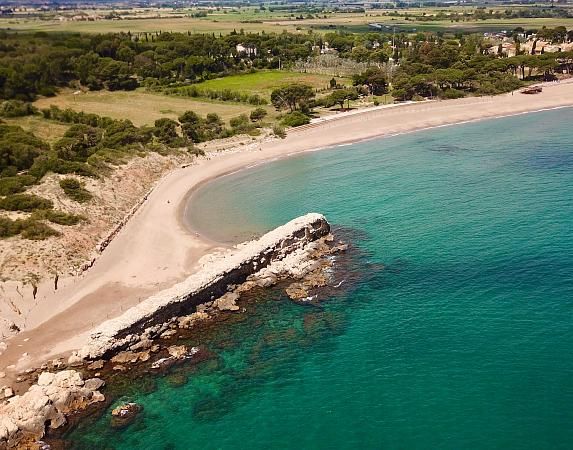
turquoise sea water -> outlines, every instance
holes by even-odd
[[[158,449],[264,449],[279,448],[450,449],[483,448],[540,449],[573,447],[573,131],[573,109],[564,109],[425,131],[307,154],[265,165],[214,181],[195,194],[192,223],[217,239],[235,241],[262,232],[309,211],[322,212],[362,254],[349,270],[360,275],[360,282],[316,308],[294,305],[275,290],[264,294],[239,321],[229,323],[195,343],[207,345],[213,358],[164,378],[138,382],[125,389],[123,398],[138,401],[146,408],[140,418],[125,430],[115,431],[109,428],[109,413],[85,423],[68,436],[75,448]]]

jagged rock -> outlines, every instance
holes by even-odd
[[[43,372],[37,380],[42,384],[33,384],[26,393],[12,397],[6,405],[0,405],[0,449],[4,446],[18,447],[24,437],[41,438],[44,434],[46,426],[57,428],[66,422],[65,415],[73,411],[80,410],[97,401],[102,401],[102,395],[96,390],[91,390],[99,384],[90,380],[86,383],[78,372],[71,370],[54,373]]]
[[[87,369],[92,370],[97,370],[103,368],[104,366],[105,361],[103,360],[98,360],[93,362],[87,366]]]
[[[160,350],[160,346],[156,344],[157,345],[153,345],[150,350],[152,353],[156,353]]]
[[[301,283],[293,283],[286,288],[286,292],[289,297],[290,298],[294,300],[299,300],[308,297],[309,295],[308,291],[307,291],[305,286]]]
[[[176,360],[172,357],[167,357],[169,358],[161,358],[158,360],[152,363],[151,368],[152,369],[158,370],[160,369],[164,369],[174,364]]]
[[[210,316],[205,312],[200,312],[198,311],[190,315],[178,318],[178,327],[184,329],[192,327],[196,322],[208,319]]]
[[[130,347],[130,351],[146,350],[152,347],[153,343],[152,339],[143,338],[135,344]]]
[[[167,339],[172,337],[176,334],[176,330],[171,330],[171,329],[162,333],[160,337],[163,339]]]
[[[111,426],[114,428],[122,428],[128,425],[134,421],[136,417],[143,408],[139,405],[135,403],[130,402],[117,407],[112,410],[112,417]]]
[[[111,362],[116,363],[122,364],[129,363],[133,363],[137,362],[138,358],[138,355],[133,353],[134,352],[125,351],[127,352],[123,352],[119,353],[113,357],[112,356]]]
[[[55,373],[46,372],[42,372],[44,373],[41,373],[38,379],[37,384],[40,386],[46,386],[50,384],[54,381],[55,377]]]
[[[235,311],[239,309],[239,306],[236,305],[236,300],[239,300],[239,295],[235,293],[230,292],[225,294],[218,299],[213,302],[212,306],[222,311]]]
[[[76,353],[74,352],[68,359],[68,364],[73,367],[74,366],[78,366],[82,364],[83,363],[83,359]]]
[[[85,381],[84,387],[89,390],[92,391],[96,391],[100,389],[105,383],[104,381],[98,378],[93,378]]]
[[[10,398],[14,396],[14,394],[13,389],[9,387],[5,387],[3,392],[4,396],[4,398]]]
[[[91,401],[95,403],[97,402],[101,402],[105,401],[105,397],[101,392],[97,391],[95,392],[94,392],[91,399],[93,400]]]
[[[183,345],[179,346],[171,346],[167,348],[169,355],[177,359],[181,359],[187,355],[187,347]]]
[[[125,365],[118,364],[118,365],[113,366],[112,370],[116,371],[123,372],[127,371],[127,367],[123,366]]]

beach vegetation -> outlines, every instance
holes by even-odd
[[[55,210],[38,210],[33,213],[30,218],[32,220],[47,220],[50,222],[60,225],[70,226],[75,225],[83,221],[87,220],[84,216],[80,215],[72,214],[61,211]]]
[[[347,102],[348,103],[347,107],[350,108],[350,101],[360,98],[356,89],[337,89],[323,99],[323,105],[328,108],[338,104],[341,110],[344,108],[344,103]]]
[[[271,96],[271,101],[274,107],[278,110],[288,109],[291,112],[303,109],[308,108],[310,101],[315,97],[315,93],[311,86],[302,84],[290,84],[292,85],[283,86],[272,91]]]
[[[258,107],[260,108],[257,108],[252,111],[251,112],[249,116],[251,121],[254,122],[258,122],[265,118],[268,114],[267,111],[263,108]]]
[[[310,118],[305,114],[299,111],[294,111],[285,115],[281,120],[281,125],[288,127],[296,127],[310,123]]]
[[[284,127],[278,124],[275,124],[273,127],[273,134],[277,137],[282,138],[280,139],[285,139],[287,134]]]
[[[65,178],[60,180],[59,184],[62,189],[67,196],[73,200],[79,203],[85,203],[91,200],[93,196],[83,185],[80,181],[74,178]]]
[[[36,210],[44,210],[53,208],[53,201],[31,194],[19,193],[6,196],[0,200],[0,209],[12,211],[32,212]]]

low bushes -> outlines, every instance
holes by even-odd
[[[39,110],[30,103],[17,100],[8,100],[0,103],[0,117],[10,118],[11,117],[21,117],[36,114]]]
[[[67,213],[62,211],[50,210],[41,210],[33,213],[31,217],[32,220],[47,220],[53,223],[61,225],[70,226],[75,225],[82,221],[87,220],[84,216]]]
[[[230,101],[255,105],[264,105],[268,104],[268,100],[257,94],[248,94],[243,92],[235,91],[228,89],[219,90],[207,89],[202,89],[195,86],[183,86],[185,87],[168,88],[164,90],[164,93],[168,95],[173,95],[198,98],[199,97],[222,101]]]
[[[285,115],[282,119],[281,122],[282,125],[291,127],[295,127],[303,125],[310,123],[310,118],[306,115],[299,111],[295,111]]]
[[[60,186],[63,190],[66,195],[79,203],[83,203],[87,202],[93,198],[92,194],[87,190],[83,186],[81,182],[76,179],[72,178],[65,178],[59,181]]]
[[[12,176],[0,178],[0,195],[5,196],[9,195],[23,192],[26,188],[28,186],[35,183],[35,178],[31,176],[27,175],[21,175],[19,176]]]
[[[273,134],[278,137],[282,139],[286,138],[286,133],[285,128],[279,125],[274,125],[273,128]]]
[[[33,240],[42,240],[52,236],[58,236],[60,233],[44,223],[31,218],[27,219],[21,219],[13,220],[4,217],[0,217],[0,238],[5,238],[21,234],[22,238]]]
[[[44,210],[53,208],[53,201],[31,194],[12,194],[0,200],[0,209],[15,211],[32,212],[36,210]]]

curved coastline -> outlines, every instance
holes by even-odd
[[[181,281],[194,272],[201,258],[222,245],[204,232],[190,227],[184,217],[193,194],[212,180],[269,162],[301,154],[375,139],[459,124],[573,106],[573,82],[564,82],[559,84],[549,83],[540,96],[531,97],[520,94],[407,104],[387,109],[379,108],[323,121],[289,133],[286,139],[258,142],[206,157],[187,167],[174,170],[158,183],[146,202],[111,243],[89,272],[73,280],[59,290],[45,295],[30,316],[27,329],[7,341],[8,349],[0,357],[0,370],[12,375],[47,359],[79,348],[88,336],[90,330],[106,319],[120,315],[123,311],[162,289]]]
[[[472,119],[451,122],[418,128],[413,128],[406,131],[390,134],[384,133],[360,139],[353,139],[335,144],[313,148],[303,149],[266,159],[262,159],[257,162],[239,168],[216,174],[191,186],[185,197],[182,201],[178,213],[178,219],[183,227],[196,236],[214,245],[223,247],[230,244],[222,242],[210,236],[206,230],[202,230],[194,226],[189,219],[194,207],[193,202],[193,196],[200,190],[206,187],[211,182],[271,163],[312,152],[333,150],[339,148],[376,140],[400,136],[442,128],[498,119],[513,117],[528,114],[534,114],[546,111],[550,111],[569,108],[573,108],[573,103],[567,105],[562,105],[522,111],[504,114],[480,117]]]

